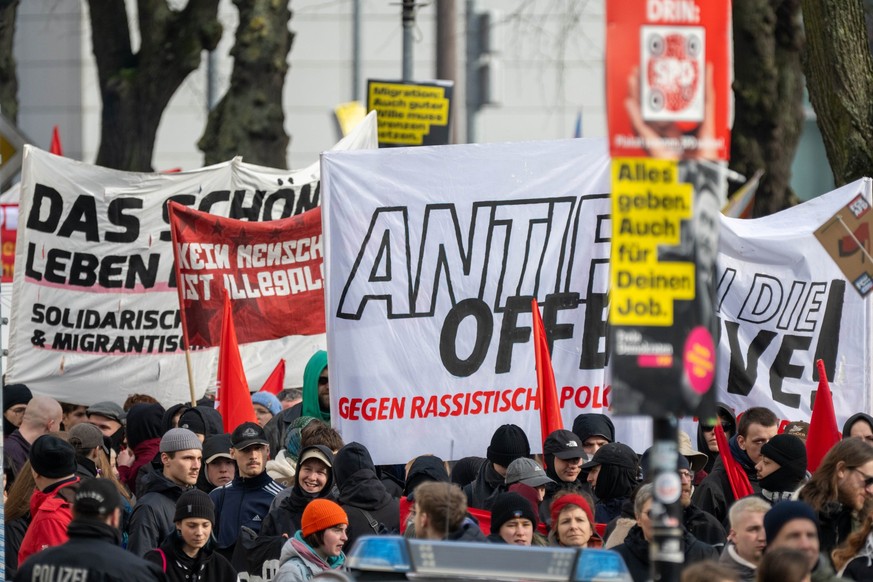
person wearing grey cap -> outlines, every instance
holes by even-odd
[[[156,547],[174,528],[173,518],[177,502],[182,493],[192,488],[197,481],[200,469],[202,456],[202,444],[194,433],[185,428],[173,428],[162,436],[159,448],[162,467],[160,472],[152,470],[144,475],[139,488],[141,495],[136,503],[130,520],[128,549],[139,556]]]
[[[110,439],[111,447],[117,453],[121,451],[121,446],[124,440],[124,432],[123,427],[126,414],[120,405],[114,402],[108,401],[103,401],[90,406],[87,410],[88,422],[98,427],[104,435]]]
[[[36,580],[51,582],[62,580],[96,582],[163,582],[167,580],[161,569],[122,549],[119,544],[121,519],[121,497],[113,484],[105,479],[92,479],[82,482],[72,501],[72,519],[67,529],[69,540],[60,545],[42,550],[33,556],[24,563],[14,579],[21,582],[30,582]]]
[[[532,488],[537,492],[538,502],[542,502],[546,495],[547,486],[555,483],[535,460],[526,457],[522,457],[513,461],[507,468],[505,479],[505,483],[508,488],[516,484],[521,484],[526,485]]]

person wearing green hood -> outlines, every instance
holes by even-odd
[[[328,370],[328,356],[326,351],[320,350],[311,357],[304,370],[303,383],[302,415],[316,418],[330,424],[330,404]]]
[[[297,404],[274,415],[264,427],[271,453],[270,458],[275,458],[285,447],[288,432],[292,427],[292,423],[301,416],[309,416],[323,421],[330,425],[330,409],[328,367],[328,355],[326,351],[320,350],[312,355],[305,367],[303,376],[302,401]]]

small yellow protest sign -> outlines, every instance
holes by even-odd
[[[450,108],[453,86],[450,82],[442,81],[430,83],[408,83],[393,81],[369,80],[368,85],[368,110],[377,110],[379,146],[446,145],[449,141]]]
[[[659,258],[659,247],[678,246],[681,241],[681,222],[691,219],[693,188],[691,184],[678,182],[678,169],[675,161],[640,158],[613,159],[612,170],[612,211],[613,229],[611,271],[610,321],[613,325],[634,326],[671,326],[674,322],[674,301],[695,299],[695,266],[693,262],[667,261]]]

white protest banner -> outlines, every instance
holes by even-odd
[[[531,324],[531,296],[538,298],[549,339],[564,422],[569,425],[580,411],[603,412],[608,401],[605,373],[605,307],[609,252],[609,162],[605,140],[578,140],[437,147],[322,154],[329,367],[331,375],[331,419],[346,441],[359,441],[369,447],[376,463],[402,463],[425,451],[447,459],[483,454],[496,427],[515,422],[530,435],[538,435],[539,414],[534,407],[536,381]]]
[[[329,359],[331,371],[332,420],[347,441],[356,440],[368,445],[377,463],[405,462],[417,454],[433,453],[445,458],[484,454],[494,429],[511,421],[525,429],[536,452],[539,417],[532,404],[536,387],[530,329],[529,296],[536,295],[543,309],[565,426],[580,412],[607,412],[612,398],[606,369],[605,318],[609,248],[608,162],[603,141],[574,140],[543,143],[496,144],[370,152],[328,153],[323,155]],[[815,358],[827,362],[839,422],[855,412],[871,410],[870,306],[851,290],[812,232],[861,191],[869,198],[869,181],[861,181],[774,216],[750,221],[723,218],[716,307],[720,318],[718,398],[740,412],[752,406],[770,406],[783,420],[809,420],[812,392],[816,389]],[[616,418],[617,437],[641,452],[649,444],[651,431],[645,417]],[[683,420],[683,427],[693,433],[694,424]]]
[[[25,150],[15,268],[7,381],[26,383],[33,391],[87,406],[101,400],[123,401],[129,393],[150,393],[166,404],[189,399],[166,202],[170,200],[215,215],[253,221],[273,220],[299,214],[320,204],[320,169],[318,162],[298,171],[265,168],[235,160],[195,171],[172,174],[146,174],[115,171],[69,160],[29,147]],[[286,358],[288,385],[300,384],[308,356],[326,344],[323,333],[241,345],[241,353],[250,385],[258,387],[282,358]],[[197,397],[214,387],[218,349],[192,352]],[[375,115],[370,114],[355,131],[336,145],[337,150],[377,147]]]
[[[839,426],[853,413],[871,411],[871,312],[869,299],[862,299],[846,280],[839,267],[813,234],[818,228],[860,193],[870,201],[871,181],[863,179],[795,207],[764,218],[749,220],[722,218],[716,309],[722,322],[718,374],[719,398],[740,413],[752,406],[768,406],[784,421],[809,420],[813,395],[819,385],[814,362],[822,358],[828,374]]]

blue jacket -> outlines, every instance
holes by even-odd
[[[256,477],[246,478],[238,476],[229,483],[210,492],[210,497],[215,504],[216,519],[215,532],[218,549],[225,549],[233,546],[239,534],[240,526],[246,526],[256,532],[260,531],[262,521],[268,513],[273,499],[283,488],[265,472]]]

